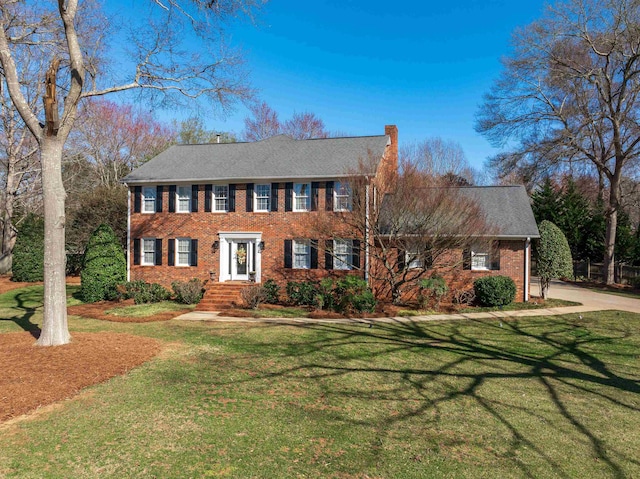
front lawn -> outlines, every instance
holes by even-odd
[[[640,316],[616,311],[575,315],[519,319],[376,323],[372,328],[362,324],[299,324],[295,325],[172,321],[149,323],[113,323],[70,317],[71,332],[120,332],[160,339],[165,345],[164,353],[128,374],[90,388],[89,392],[50,411],[13,424],[0,425],[0,477],[38,478],[209,477],[257,478],[294,477],[332,478],[519,477],[640,477]],[[12,305],[0,295],[0,333],[21,331],[25,324],[39,324],[41,313],[24,303]]]

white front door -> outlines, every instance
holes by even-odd
[[[231,245],[231,261],[230,268],[232,280],[249,280],[249,271],[254,271],[253,258],[255,243],[249,240],[232,240]]]

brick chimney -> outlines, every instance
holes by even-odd
[[[396,125],[385,125],[385,135],[389,136],[390,143],[387,147],[384,158],[384,175],[387,179],[383,182],[387,184],[387,189],[393,189],[398,172],[398,129]]]

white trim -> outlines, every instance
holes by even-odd
[[[156,213],[157,208],[156,203],[157,205],[157,187],[149,186],[143,186],[141,193],[141,213],[147,214]],[[153,190],[153,207],[150,211],[146,209],[146,201],[147,197],[144,190]]]
[[[530,271],[530,259],[531,239],[527,238],[525,241],[525,246],[524,250],[525,256],[525,265],[524,288],[524,301],[527,302],[529,301],[529,297],[530,291],[529,293]]]
[[[311,188],[311,183],[307,183],[301,182],[293,184],[292,193],[292,211],[297,212],[306,212],[311,211],[311,197],[312,193]],[[307,191],[306,200],[307,206],[305,209],[301,209],[297,208],[297,198],[298,194],[296,192],[296,185],[307,185]],[[300,197],[305,197],[304,195]]]
[[[254,188],[253,195],[254,206],[253,211],[256,212],[270,212],[271,208],[271,183],[260,183],[258,184],[254,184]],[[258,187],[267,187],[267,209],[262,209],[258,208]],[[260,198],[264,200],[264,195]]]
[[[212,184],[211,199],[211,211],[214,213],[229,213],[229,184]],[[217,209],[216,204],[216,187],[226,187],[226,196],[224,197],[225,201],[226,207],[225,209]],[[218,198],[222,199],[223,197]]]
[[[156,248],[156,237],[144,237],[140,239],[140,266],[155,266]],[[154,256],[152,262],[145,262],[145,254],[147,251],[145,248],[145,241],[152,241],[153,245],[153,254]]]
[[[333,191],[333,211],[338,212],[349,212],[353,210],[353,193],[350,186],[349,187],[348,182],[339,181],[335,181]],[[338,208],[338,198],[344,198],[347,197],[347,208]],[[340,187],[344,186],[342,185],[347,185],[348,195],[338,195],[339,186]]]
[[[131,190],[126,184],[128,192],[127,201],[127,240],[126,238],[127,246],[127,282],[131,282]]]
[[[301,239],[295,240],[295,238],[292,242],[292,269],[305,269],[303,270],[311,269],[311,239]],[[296,244],[302,245],[303,243],[306,247],[307,251],[305,255],[306,259],[304,267],[296,266]],[[299,252],[298,255],[302,255]]]
[[[192,189],[191,185],[177,185],[175,195],[176,195],[175,199],[176,207],[176,213],[191,213],[191,207],[193,199],[192,196]],[[181,209],[180,204],[180,189],[187,189],[188,195],[188,205],[186,210]]]
[[[223,282],[231,280],[231,272],[229,268],[229,258],[231,243],[242,240],[252,243],[255,250],[255,262],[256,282],[261,282],[261,253],[259,246],[262,240],[262,232],[218,232],[220,244],[219,253],[220,257],[218,282]]]
[[[175,239],[175,249],[174,253],[175,257],[174,264],[177,267],[186,267],[191,266],[191,238],[187,237],[179,237]],[[187,253],[187,259],[186,263],[181,263],[179,259],[180,257],[180,249],[179,247],[180,241],[186,241],[188,246]]]

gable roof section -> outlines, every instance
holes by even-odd
[[[539,233],[528,196],[523,186],[477,186],[475,187],[452,187],[462,196],[474,202],[485,216],[487,224],[493,231],[492,236],[505,239],[512,238],[516,239],[539,238]],[[380,217],[384,218],[392,213],[385,211],[385,205],[390,204],[383,199]]]
[[[250,181],[262,179],[303,179],[343,177],[360,171],[359,163],[370,164],[369,157],[375,159],[374,168],[379,164],[389,140],[388,135],[304,140],[295,140],[283,134],[262,141],[246,143],[220,143],[196,145],[174,145],[130,173],[122,181],[129,184],[142,183],[193,182],[212,181]]]

